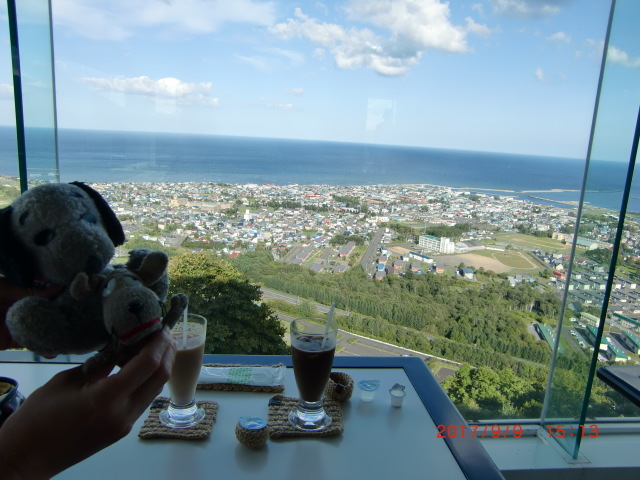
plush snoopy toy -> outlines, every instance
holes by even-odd
[[[104,282],[113,276],[114,268],[129,269],[134,277],[151,251],[142,249],[130,251],[130,258],[126,265],[114,266],[109,264],[115,253],[115,247],[124,243],[124,231],[114,212],[99,193],[83,182],[42,184],[26,191],[9,206],[0,210],[0,272],[11,282],[21,286],[56,285],[62,288],[62,293],[52,300],[34,296],[25,298],[13,304],[7,313],[7,325],[14,339],[21,345],[41,355],[52,357],[61,354],[84,354],[101,349],[111,342],[113,333],[105,324],[103,298]],[[155,293],[159,303],[164,302],[168,291],[168,277],[165,263],[160,275],[154,268],[154,282],[144,285]],[[186,297],[181,296],[175,308],[179,308],[183,302],[186,308]]]

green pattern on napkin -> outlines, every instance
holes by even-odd
[[[228,383],[235,384],[249,384],[251,379],[252,373],[252,367],[234,367],[229,369]]]

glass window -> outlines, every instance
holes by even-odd
[[[613,11],[596,111],[579,215],[572,248],[572,262],[564,298],[564,314],[557,332],[557,349],[544,412],[544,422],[548,425],[562,424],[575,432],[590,419],[606,417],[638,416],[638,410],[633,404],[609,389],[599,380],[594,381],[596,367],[608,364],[635,364],[637,360],[637,298],[635,240],[637,234],[638,188],[633,176],[637,152],[632,149],[637,132],[640,94],[636,88],[639,78],[634,58],[638,58],[638,38],[630,22],[639,8],[635,2],[618,0]],[[560,432],[558,439],[572,456],[577,457],[582,435],[570,435]],[[612,176],[604,172],[616,172]]]
[[[55,181],[59,180],[58,170],[57,139],[51,20],[48,2],[36,1],[15,2],[10,0],[4,7],[3,33],[7,34],[4,45],[6,49],[0,79],[0,99],[2,110],[0,121],[0,136],[2,143],[0,150],[0,160],[4,174],[16,176],[14,172],[19,172],[22,179],[21,189],[26,190],[28,183]]]
[[[613,69],[633,73],[638,54],[624,24],[638,15],[627,14],[612,34],[595,130],[590,136],[611,4],[607,2],[567,2],[543,9],[538,2],[367,2],[354,0],[327,6],[311,2],[243,2],[241,8],[195,1],[189,4],[154,2],[53,2],[52,13],[56,76],[54,100],[50,69],[41,66],[51,59],[47,2],[25,2],[18,23],[26,33],[20,39],[29,179],[89,182],[105,196],[124,225],[128,240],[114,260],[123,262],[129,249],[144,247],[166,250],[174,260],[184,251],[224,268],[225,273],[264,286],[255,303],[283,318],[313,314],[322,317],[335,301],[335,315],[346,332],[338,355],[419,355],[423,357],[468,420],[540,418],[555,344],[559,345],[557,372],[576,361],[585,368],[569,417],[579,417],[593,349],[587,335],[587,313],[600,318],[591,293],[606,291],[606,272],[578,277],[586,262],[602,252],[602,231],[615,238],[613,215],[618,216],[626,170],[620,161],[600,169],[601,161],[619,160],[630,141],[626,91]],[[1,142],[0,174],[16,179],[15,148]],[[220,347],[232,348],[232,330],[220,309]],[[1,116],[0,135],[14,136],[12,118]],[[590,160],[583,209],[578,211],[587,156]],[[0,85],[11,86],[10,69],[2,64]],[[633,254],[634,230],[630,225],[626,253]],[[607,213],[587,225],[590,209]],[[602,401],[613,408],[618,401],[609,396]]]

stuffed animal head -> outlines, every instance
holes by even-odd
[[[91,274],[100,273],[115,254],[115,246],[123,244],[125,239],[122,227],[115,214],[101,195],[83,183],[75,182],[70,184],[60,183],[43,184],[27,190],[8,207],[0,210],[0,270],[12,283],[27,286],[39,281],[68,285],[80,271]]]
[[[181,316],[187,307],[188,299],[183,293],[172,296],[170,309],[165,312],[164,305],[155,291],[149,288],[166,277],[168,258],[163,252],[149,251],[134,272],[124,265],[115,265],[107,275],[95,275],[89,276],[83,273],[79,274],[70,286],[70,291],[73,296],[79,299],[93,295],[97,291],[101,291],[104,325],[111,339],[108,345],[85,365],[86,369],[91,370],[115,357],[120,362],[125,361],[133,354],[144,339],[165,326],[172,327]]]
[[[162,328],[162,306],[158,298],[153,291],[146,287],[136,275],[125,270],[116,270],[107,283],[103,291],[104,323],[107,331],[121,343],[127,345],[136,343],[144,337]]]
[[[163,327],[162,318],[162,302],[155,292],[148,287],[157,282],[165,273],[168,261],[167,256],[161,252],[153,252],[148,254],[138,270],[134,272],[126,268],[117,268],[108,276],[102,293],[103,313],[103,320],[107,331],[121,343],[125,345],[135,344],[141,339]]]

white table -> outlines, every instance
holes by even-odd
[[[361,403],[357,390],[343,408],[345,429],[342,435],[324,438],[288,438],[268,441],[264,449],[254,450],[241,446],[235,437],[235,426],[240,416],[249,415],[267,418],[268,401],[272,394],[244,392],[198,391],[197,398],[217,401],[219,405],[217,417],[210,437],[204,441],[164,440],[140,440],[137,435],[144,417],[138,420],[131,433],[119,442],[56,477],[60,479],[124,480],[133,479],[155,480],[168,479],[272,479],[337,480],[430,478],[448,480],[469,478],[490,479],[502,477],[478,441],[470,438],[438,439],[438,424],[460,424],[464,422],[422,361],[416,358],[359,358],[335,357],[334,371],[348,372],[356,381],[363,379],[379,379],[382,385],[373,403]],[[27,395],[57,372],[70,365],[49,363],[1,363],[0,374],[18,379],[20,391]],[[213,355],[205,357],[205,363],[290,364],[290,358],[277,356],[246,357]],[[396,382],[406,386],[407,395],[401,408],[391,407],[388,390]],[[284,395],[296,397],[297,391],[292,370],[288,367]]]

